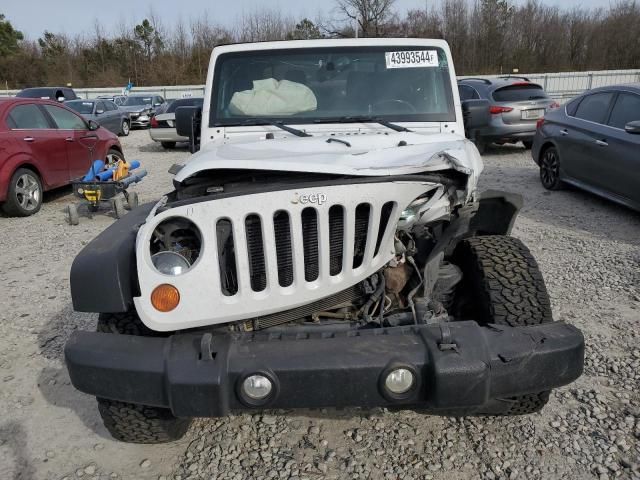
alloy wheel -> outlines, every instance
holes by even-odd
[[[540,175],[543,185],[547,188],[552,188],[556,184],[559,177],[559,161],[557,153],[554,149],[549,149],[543,155],[540,167]]]
[[[30,212],[36,210],[40,204],[42,193],[41,188],[36,178],[28,174],[20,175],[16,181],[15,192],[18,204],[26,211]]]
[[[110,165],[111,166],[115,165],[118,161],[123,159],[122,155],[121,155],[117,152],[114,150],[110,150],[107,155],[106,158],[106,165]]]
[[[124,136],[128,136],[130,131],[129,122],[125,121],[123,121],[122,124],[122,133]]]

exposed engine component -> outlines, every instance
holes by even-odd
[[[397,303],[401,307],[405,306],[402,298],[400,294],[405,287],[411,275],[412,270],[406,262],[402,262],[395,266],[390,266],[384,269],[384,273],[386,284],[386,289],[388,293]]]

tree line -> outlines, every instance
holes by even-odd
[[[450,43],[458,75],[507,73],[516,67],[522,73],[640,68],[640,5],[634,0],[622,0],[605,8],[587,10],[579,8],[564,9],[534,0],[518,5],[509,0],[443,0],[430,8],[409,10],[401,13],[396,9],[395,0],[334,0],[334,7],[326,17],[297,19],[278,10],[266,8],[243,14],[233,25],[222,25],[206,14],[186,22],[179,20],[169,26],[152,12],[138,24],[119,27],[118,31],[107,32],[97,20],[92,31],[72,36],[46,31],[36,40],[28,39],[0,13],[0,89],[42,85],[72,85],[76,87],[120,86],[130,81],[138,86],[204,84],[211,48],[220,44],[235,42],[296,39],[360,37],[400,37],[443,38]]]

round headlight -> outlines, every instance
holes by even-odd
[[[406,368],[398,368],[389,372],[386,377],[384,384],[386,389],[393,394],[400,395],[409,391],[413,386],[415,381],[413,372]]]
[[[187,260],[183,256],[176,252],[168,251],[163,251],[152,255],[151,259],[156,269],[161,273],[167,275],[176,276],[186,272],[191,266]]]
[[[188,219],[180,217],[172,217],[161,222],[156,226],[150,240],[150,254],[152,263],[158,272],[173,276],[182,274],[195,265],[200,255],[202,248],[202,237],[200,231],[196,225]]]
[[[271,394],[273,387],[273,385],[270,379],[263,375],[257,374],[246,377],[242,384],[242,391],[249,399],[256,400],[263,400]]]

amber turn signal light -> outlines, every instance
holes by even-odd
[[[155,309],[161,312],[169,312],[176,308],[180,300],[180,294],[175,286],[168,284],[161,284],[154,289],[151,295],[151,303]]]

